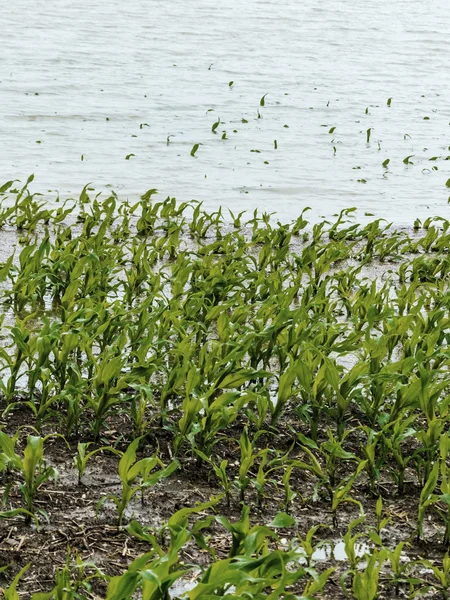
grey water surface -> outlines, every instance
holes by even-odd
[[[49,195],[76,196],[88,181],[98,190],[115,190],[121,198],[135,199],[148,188],[158,188],[161,199],[170,194],[180,201],[198,199],[209,211],[222,205],[234,211],[246,210],[277,211],[281,220],[295,219],[304,207],[311,206],[311,217],[329,216],[346,207],[356,206],[361,217],[368,213],[410,226],[415,217],[450,216],[448,201],[450,194],[450,124],[450,13],[448,0],[344,0],[254,0],[221,2],[173,0],[16,0],[4,5],[0,18],[0,182],[36,174],[32,189]],[[194,144],[201,144],[194,156],[189,155]],[[215,135],[210,129],[220,119]]]

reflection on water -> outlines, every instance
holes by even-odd
[[[228,2],[217,5],[205,0],[194,2],[94,0],[15,0],[2,15],[2,50],[0,58],[0,173],[3,181],[36,173],[35,190],[58,189],[62,195],[77,194],[89,180],[99,189],[108,185],[129,199],[153,187],[180,200],[200,199],[210,211],[221,203],[235,210],[258,208],[279,213],[284,220],[296,217],[304,206],[312,206],[312,216],[329,215],[349,205],[409,225],[415,216],[446,215],[449,190],[444,183],[450,178],[448,101],[450,82],[448,71],[450,16],[446,0],[426,3],[421,0],[362,0],[358,2],[303,0]],[[195,143],[201,144],[194,158],[189,153]],[[220,119],[215,135],[210,129]]]

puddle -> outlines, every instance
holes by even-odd
[[[196,581],[185,581],[181,580],[176,582],[171,588],[169,592],[171,598],[176,598],[188,592],[193,589],[196,585]]]
[[[312,556],[312,561],[315,562],[333,560],[340,561],[344,561],[348,560],[345,550],[345,543],[342,541],[334,543],[325,543],[319,547],[316,548]],[[355,550],[357,557],[363,557],[365,554],[370,552],[370,548],[367,544],[361,543],[355,545]],[[306,555],[302,548],[298,548],[299,564],[306,564]]]
[[[347,556],[345,550],[345,543],[341,541],[333,545],[331,544],[326,544],[319,548],[317,548],[313,554],[313,560],[318,561],[333,559],[339,561],[343,561],[347,560]],[[355,552],[358,557],[362,557],[371,550],[367,544],[355,544]]]
[[[181,597],[185,594],[191,590],[197,585],[198,581],[197,577],[201,574],[199,573],[195,573],[195,578],[188,580],[184,579],[180,579],[174,582],[169,591],[170,598],[176,598]]]

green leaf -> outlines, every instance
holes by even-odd
[[[0,186],[0,194],[2,194],[6,192],[17,180],[11,180]]]
[[[136,590],[139,584],[141,578],[138,572],[127,571],[122,575],[111,578],[107,591],[105,600],[128,600]]]
[[[423,504],[431,495],[435,489],[438,481],[439,475],[439,463],[440,462],[436,461],[431,471],[427,481],[422,489],[420,496],[419,504]]]
[[[237,388],[247,381],[258,378],[263,377],[272,377],[272,373],[265,371],[255,371],[251,369],[241,369],[234,373],[227,375],[220,383],[217,387],[222,389]]]
[[[140,442],[141,438],[137,438],[130,443],[119,462],[118,471],[120,478],[122,482],[126,482],[128,479],[128,472],[136,460],[136,452]]]
[[[9,587],[2,590],[4,596],[4,600],[20,600],[20,597],[16,589],[19,582],[23,574],[27,571],[31,564],[29,563],[23,567],[18,573]]]
[[[120,375],[124,360],[122,356],[117,356],[106,361],[106,366],[102,365],[99,377],[99,382],[103,384],[108,384],[112,379],[116,378]]]
[[[283,512],[279,512],[274,518],[268,526],[275,528],[287,528],[292,526],[296,524],[296,520],[291,516]]]

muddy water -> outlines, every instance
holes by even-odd
[[[357,206],[362,216],[367,212],[409,225],[415,216],[448,215],[450,166],[449,103],[450,11],[446,0],[429,3],[418,0],[359,0],[355,2],[306,0],[197,2],[154,0],[14,0],[1,15],[0,94],[0,180],[36,176],[35,191],[58,190],[63,196],[76,194],[89,181],[98,189],[113,188],[123,197],[134,198],[149,187],[182,200],[197,198],[210,210],[222,204],[234,210],[277,210],[282,219],[294,218],[305,205],[313,208],[312,216],[330,215],[344,207]],[[196,143],[201,144],[193,158],[189,152]],[[215,135],[210,128],[220,118]],[[413,165],[402,162],[410,154]],[[265,106],[259,104],[265,93]]]

